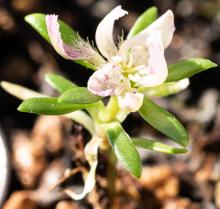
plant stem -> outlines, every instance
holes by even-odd
[[[106,108],[105,107],[102,101],[98,101],[98,102],[93,104],[91,107],[87,107],[86,110],[91,116],[93,120],[93,121],[99,123],[100,121],[100,113],[104,112]]]
[[[108,183],[107,190],[109,198],[109,207],[107,208],[112,209],[110,208],[114,209],[111,207],[114,206],[114,201],[116,194],[116,187],[115,189],[117,173],[116,167],[117,159],[111,147],[107,151],[107,157],[108,161],[107,166],[107,181]]]

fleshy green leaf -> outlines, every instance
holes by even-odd
[[[188,78],[175,82],[166,82],[160,85],[153,87],[141,87],[139,88],[139,92],[144,93],[145,96],[152,97],[162,97],[167,96],[178,93],[179,92],[187,88],[189,84],[189,79]]]
[[[77,87],[77,85],[62,76],[56,74],[48,73],[47,75],[46,73],[45,79],[50,85],[60,93],[62,93],[70,89]]]
[[[146,28],[157,19],[158,15],[158,11],[156,7],[152,7],[148,9],[144,12],[144,13],[140,15],[134,24],[130,31],[128,35],[128,38],[130,38],[136,35],[140,32]]]
[[[199,58],[192,58],[192,59],[180,61],[176,63],[169,66],[169,69],[168,76],[166,80],[166,82],[177,81],[186,78],[190,77],[198,73],[209,69],[217,66],[217,64],[216,64],[211,61],[207,59]]]
[[[80,109],[85,109],[83,108],[88,107],[88,105],[82,104],[74,104],[58,103],[58,98],[54,97],[43,97],[41,98],[34,98],[28,99],[22,102],[18,108],[19,111],[23,112],[39,114],[48,115],[57,115],[69,113]]]
[[[161,107],[160,107],[152,101],[145,97],[144,98],[143,104],[139,111],[140,115],[153,127],[164,134],[169,137],[177,143],[185,147],[187,144],[189,139],[187,131],[185,129],[179,121],[170,113]]]
[[[148,149],[153,151],[160,152],[168,154],[182,154],[187,152],[187,149],[183,148],[177,148],[164,144],[163,143],[147,139],[139,138],[134,137],[136,138],[131,138],[134,145],[141,148]]]
[[[46,77],[45,77],[48,83],[59,92],[62,93],[70,89],[76,88],[77,86],[77,85],[65,78],[61,76],[54,74],[47,74]],[[91,106],[90,104],[89,106],[85,108],[89,113],[98,119],[98,116],[96,115],[99,115],[101,111],[104,107],[104,105],[100,99],[99,99],[100,101],[93,105]],[[76,101],[76,99],[79,100],[79,97],[76,98],[70,102],[70,103],[74,102],[74,100],[78,103],[80,101]],[[68,104],[70,98],[66,98]],[[62,103],[62,98],[60,98],[60,102]],[[86,95],[84,93],[85,97],[85,98],[82,99],[86,99]],[[93,95],[94,96],[93,100],[94,102],[94,98],[97,96]],[[95,100],[97,99],[98,101],[98,98],[95,99]],[[69,94],[68,91],[67,94]],[[74,89],[73,91],[75,91]]]
[[[140,157],[135,147],[127,133],[124,130],[118,122],[112,122],[114,123],[110,123],[103,125],[104,129],[106,132],[108,138],[118,159],[132,174],[138,178],[141,176],[141,162]]]
[[[32,14],[25,16],[25,21],[31,25],[40,35],[50,43],[50,39],[47,30],[45,18],[47,16],[44,14],[39,13],[35,13],[33,14]],[[65,44],[71,44],[79,39],[79,35],[69,26],[65,23],[63,21],[59,20],[61,36]],[[84,66],[91,69],[95,70],[95,68],[92,64],[85,60],[77,60],[75,62]]]
[[[62,103],[82,104],[90,104],[98,102],[102,97],[97,96],[91,93],[87,88],[83,87],[76,87],[71,89],[70,89],[66,91],[59,97],[58,101]]]

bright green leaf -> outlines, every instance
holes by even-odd
[[[106,132],[108,138],[118,159],[132,174],[138,178],[141,176],[141,166],[142,168],[140,157],[135,147],[127,133],[124,130],[118,122],[112,122],[114,123],[110,123],[103,125],[103,127]]]
[[[31,25],[40,35],[50,43],[50,39],[47,30],[45,18],[47,16],[44,14],[39,13],[35,13],[33,14],[32,14],[25,16],[25,21]],[[63,21],[59,20],[61,36],[65,44],[71,44],[75,41],[77,42],[78,38],[79,40],[79,35],[69,26],[65,23]],[[92,64],[85,60],[77,60],[75,62],[84,66],[91,69],[95,70],[95,68]]]
[[[130,31],[128,35],[128,38],[130,38],[136,35],[140,32],[146,28],[157,19],[158,15],[158,11],[156,7],[152,7],[148,9],[144,12],[144,13],[140,15],[134,24]]]
[[[58,101],[62,103],[82,104],[90,104],[98,102],[103,97],[97,96],[95,95],[90,92],[87,88],[83,87],[76,87],[71,89],[70,89],[66,91],[59,97]]]
[[[62,93],[68,90],[76,87],[77,85],[62,76],[56,74],[48,73],[47,75],[46,73],[45,79],[50,85],[60,93]]]
[[[166,82],[177,81],[186,78],[190,77],[198,73],[209,69],[217,66],[216,64],[211,61],[207,59],[199,58],[192,58],[192,59],[180,61],[176,63],[169,66],[169,71],[168,76],[166,80]]]
[[[33,13],[35,14],[32,14],[25,16],[25,21],[31,25],[44,39],[50,43],[50,39],[48,35],[45,19],[45,15],[43,14],[37,13]]]
[[[28,99],[22,102],[18,108],[19,111],[24,112],[39,114],[48,115],[57,115],[69,113],[80,109],[85,109],[83,108],[88,107],[88,105],[78,104],[72,104],[58,103],[58,98],[54,97],[43,97],[41,98],[34,98]]]
[[[169,137],[177,143],[185,147],[188,143],[189,138],[187,132],[180,122],[170,113],[161,107],[160,107],[152,101],[145,97],[144,98],[143,104],[139,111],[140,115],[153,127],[164,134]]]
[[[187,149],[183,148],[177,148],[164,144],[163,143],[152,140],[140,138],[138,138],[134,137],[136,138],[131,138],[134,145],[141,148],[148,149],[153,151],[160,152],[168,154],[182,154],[187,152]]]
[[[54,88],[58,91],[58,92],[63,93],[68,90],[77,87],[77,85],[65,78],[61,76],[54,74],[47,74],[46,77],[45,76],[47,82]],[[104,105],[101,100],[95,104],[91,106],[91,105],[85,108],[92,116],[98,120],[98,116],[102,109],[104,109]],[[69,99],[70,98],[67,98],[67,104]],[[62,102],[61,99],[60,97],[60,102]],[[83,95],[87,96],[85,94]],[[85,98],[82,99],[86,99],[86,97]],[[96,98],[97,100],[99,99],[97,98]],[[73,102],[72,100],[71,104]],[[76,97],[75,100],[76,102]],[[79,101],[79,98],[78,99]]]

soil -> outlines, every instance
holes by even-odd
[[[61,117],[55,116],[38,116],[29,114],[19,113],[16,109],[20,102],[0,89],[0,124],[5,132],[7,146],[9,150],[10,172],[9,183],[3,209],[82,209],[86,208],[103,209],[107,208],[118,209],[213,209],[220,208],[220,104],[219,100],[220,80],[220,74],[217,68],[208,72],[204,72],[191,78],[191,84],[188,89],[177,95],[156,100],[163,106],[176,115],[188,130],[190,137],[189,152],[183,155],[167,155],[139,149],[143,163],[142,177],[138,180],[134,178],[119,165],[116,180],[116,194],[114,198],[110,197],[108,189],[106,156],[100,151],[99,156],[99,164],[97,170],[97,183],[95,189],[83,201],[73,201],[63,193],[63,189],[70,186],[76,191],[82,190],[82,175],[78,173],[55,187],[66,171],[79,167],[85,169],[89,169],[83,151],[90,134],[79,125]],[[1,0],[0,5],[0,43],[1,47],[0,56],[0,80],[6,80],[26,86],[50,95],[57,95],[44,81],[44,74],[48,72],[60,73],[69,78],[79,85],[84,86],[92,72],[72,62],[63,59],[29,26],[24,22],[23,17],[32,12],[56,13],[65,21],[75,28],[84,37],[93,40],[97,24],[110,9],[119,4],[126,10],[130,12],[128,16],[118,21],[115,30],[116,34],[121,32],[122,28],[126,34],[136,18],[140,14],[148,7],[156,4],[161,14],[171,8],[175,13],[176,32],[172,44],[166,51],[166,56],[169,63],[173,63],[181,59],[196,57],[206,57],[220,64],[220,21],[219,14],[220,0],[199,1],[181,0],[180,1],[168,0],[141,1],[103,0],[98,1],[88,0],[45,1],[41,0]],[[149,136],[153,138],[160,138],[165,143],[172,143],[162,136],[143,121],[138,114],[131,114],[123,125],[131,136]]]

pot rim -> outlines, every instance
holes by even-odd
[[[1,127],[0,128],[0,180],[3,182],[0,182],[0,207],[2,207],[7,191],[9,182],[9,174],[10,176],[9,169],[9,155],[7,146],[5,140],[5,136]]]

